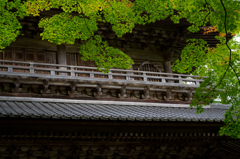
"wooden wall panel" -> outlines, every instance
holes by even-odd
[[[88,64],[89,66],[88,61],[84,61],[81,59],[82,55],[78,53],[77,56],[77,65],[80,66],[88,66]]]
[[[0,51],[0,59],[6,60],[21,61],[33,62],[44,63],[56,64],[57,62],[56,58],[57,54],[56,51],[51,51],[36,49],[27,49],[12,47],[7,47],[2,54]],[[82,66],[97,67],[94,61],[89,61],[91,60],[84,61],[81,59],[82,55],[78,53],[73,53],[67,52],[66,55],[67,65]],[[149,62],[153,64],[162,72],[164,72],[163,66],[162,62],[158,61],[159,60],[153,61],[154,60],[149,60]],[[139,66],[146,60],[141,59],[137,59],[133,58],[135,64],[132,66],[133,70],[138,70]],[[51,68],[53,67],[48,67]]]
[[[56,52],[54,51],[48,51],[37,49],[32,49],[16,48],[8,47],[1,53],[0,54],[0,59],[6,60],[19,61],[33,62],[42,63],[47,63],[56,64]]]
[[[94,67],[96,67],[96,65],[94,61],[90,61],[89,59],[89,66]]]
[[[3,60],[15,60],[13,58],[13,54],[12,49],[10,50],[9,48],[8,50],[4,50],[2,54],[3,54]]]
[[[26,56],[25,51],[25,49],[21,48],[12,48],[12,53],[14,62],[15,61],[26,61],[26,57],[24,56]],[[14,69],[13,68],[13,72],[24,72],[28,73],[30,71],[28,70]],[[25,64],[16,64],[14,65],[23,66],[28,66]]]
[[[42,50],[36,50],[35,56],[36,58],[35,57],[36,62],[41,63],[47,63],[46,56],[46,51]]]
[[[7,47],[1,52],[2,56],[1,56],[3,60],[15,60],[13,59],[13,55],[12,48],[11,47]],[[0,70],[2,71],[7,71],[7,68],[3,68],[3,69]],[[3,63],[7,65],[12,65],[12,63]]]
[[[15,56],[15,61],[25,61],[25,50],[22,48],[13,48],[13,53]]]
[[[37,54],[36,58],[37,56],[37,62],[42,63],[44,60],[44,63],[55,64],[57,63],[56,56],[57,53],[54,51],[37,51],[36,56]],[[47,66],[46,67],[50,69],[48,70],[52,69],[55,69],[55,67],[51,66]],[[50,74],[50,72],[46,72],[49,74]]]
[[[97,67],[94,61],[89,61],[91,60],[84,61],[81,59],[82,55],[78,53],[76,55],[76,60],[77,58],[76,62],[77,60],[77,65],[80,66],[86,66],[93,67]]]
[[[47,51],[45,52],[46,54],[45,58],[46,56],[46,63],[55,64],[56,64],[56,52],[51,51]]]
[[[77,54],[75,53],[67,53],[66,56],[67,61],[67,65],[72,65],[76,66],[77,64]]]
[[[25,61],[30,62],[35,62],[35,50],[31,49],[26,49],[25,52]]]
[[[34,62],[41,63],[45,63],[56,64],[56,52],[52,51],[48,51],[37,49],[28,49],[12,47],[7,47],[3,52],[0,56],[1,56],[3,60],[19,61]],[[18,71],[17,69],[12,71],[16,72],[25,72],[28,70],[19,70]],[[20,66],[28,66],[25,64],[20,64]],[[48,68],[52,68],[54,67],[44,66]],[[39,72],[35,72],[38,73],[42,73],[41,71]],[[11,63],[7,63],[8,65]]]

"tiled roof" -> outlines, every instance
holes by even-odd
[[[168,107],[154,106],[138,105],[136,102],[136,105],[123,105],[117,104],[119,102],[115,102],[116,104],[98,104],[90,103],[56,102],[50,102],[28,101],[15,101],[7,100],[9,101],[0,100],[0,117],[8,117],[31,118],[70,119],[96,120],[115,120],[126,121],[124,120],[133,121],[184,121],[207,122],[222,122],[224,119],[224,114],[227,109],[217,108],[204,108],[205,112],[200,114],[196,114],[196,108],[176,107]]]

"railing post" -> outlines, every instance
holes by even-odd
[[[29,72],[33,74],[34,74],[34,69],[31,67],[33,67],[33,63],[30,63],[30,68]]]
[[[181,76],[178,76],[179,79],[179,83],[182,84],[183,84],[183,82]]]
[[[143,72],[143,81],[147,81],[146,72]]]
[[[90,73],[90,78],[94,78],[94,73]]]
[[[162,83],[166,83],[166,82],[165,78],[162,78]]]
[[[200,85],[199,81],[196,81],[196,85]]]
[[[74,68],[75,67],[71,66],[71,76],[75,76]]]
[[[112,79],[111,71],[109,71],[108,75],[108,79]]]
[[[8,67],[8,72],[13,72],[13,68],[12,67]]]
[[[55,71],[51,70],[51,75],[55,75]]]

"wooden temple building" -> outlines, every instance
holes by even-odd
[[[45,12],[39,17],[28,17],[20,20],[22,26],[21,35],[0,54],[0,159],[186,159],[240,159],[240,141],[226,136],[220,136],[218,132],[223,123],[225,111],[230,107],[226,105],[212,105],[204,107],[205,113],[196,114],[196,109],[188,107],[195,91],[203,80],[196,76],[184,74],[172,73],[171,64],[180,57],[181,51],[186,44],[186,39],[193,38],[200,38],[206,40],[210,46],[214,46],[219,42],[214,38],[218,33],[203,34],[203,29],[196,33],[191,33],[186,29],[190,24],[183,20],[178,24],[174,24],[168,19],[143,26],[137,25],[132,32],[119,38],[111,31],[111,25],[99,23],[99,30],[95,33],[98,34],[112,46],[120,49],[130,56],[135,63],[130,70],[116,69],[111,69],[109,73],[105,74],[97,70],[95,63],[91,61],[82,61],[79,53],[79,48],[82,42],[77,40],[74,45],[58,45],[41,40],[40,34],[42,30],[38,27],[39,18],[49,16],[50,12]]]

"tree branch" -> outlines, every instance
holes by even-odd
[[[225,41],[227,48],[228,48],[230,52],[229,59],[229,65],[235,74],[237,78],[239,84],[240,86],[240,81],[238,76],[235,70],[231,64],[231,59],[232,53],[231,49],[228,44],[228,37],[227,39],[228,36],[226,24],[227,14],[227,12],[222,0],[220,0],[225,12],[225,19],[224,24],[226,36],[226,43]],[[223,80],[219,81],[222,82],[222,81]]]
[[[204,19],[203,23],[204,25],[204,20],[205,22],[207,18],[210,14],[210,9],[207,5],[208,10],[208,12]],[[205,4],[208,5],[210,5],[209,2],[208,4],[206,0],[205,0]]]
[[[226,41],[225,43],[230,52],[229,57],[229,63],[226,70],[225,71],[219,83],[212,89],[213,91],[221,84],[223,80],[226,75],[227,72],[228,70],[230,66],[236,76],[238,80],[239,86],[240,84],[240,80],[235,70],[231,64],[231,60],[232,52],[228,44],[228,36],[226,23],[227,17],[227,12],[222,0],[220,0],[221,3],[225,13],[224,25],[226,36]],[[207,98],[210,93],[210,91],[204,98],[204,99]]]

